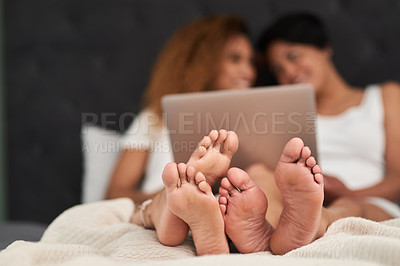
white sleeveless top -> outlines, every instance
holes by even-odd
[[[317,120],[317,131],[318,157],[323,173],[337,177],[347,186],[352,190],[356,190],[375,185],[381,181],[385,174],[385,143],[384,110],[380,86],[375,85],[371,85],[366,88],[361,104],[358,106],[352,107],[340,114],[335,116],[326,116],[318,115]]]

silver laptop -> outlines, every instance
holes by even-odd
[[[239,151],[234,155],[231,165],[244,169],[254,163],[264,163],[269,169],[274,169],[279,159],[285,144],[293,137],[300,137],[312,151],[314,157],[317,157],[315,128],[316,116],[314,91],[311,85],[307,84],[261,87],[244,90],[217,91],[168,95],[163,97],[162,104],[171,141],[175,162],[186,162],[197,146],[199,141],[213,129],[223,129],[236,131],[239,139]]]

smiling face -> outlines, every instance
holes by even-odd
[[[254,58],[253,49],[249,40],[245,35],[237,35],[228,40],[221,54],[221,63],[218,65],[216,73],[218,73],[215,80],[214,85],[216,90],[225,90],[250,88],[254,83],[256,75],[253,60]]]
[[[331,48],[319,49],[311,45],[289,43],[284,41],[275,41],[269,45],[266,51],[266,56],[271,70],[280,84],[311,83],[317,92],[320,91],[326,81],[331,69],[332,64],[331,61]]]

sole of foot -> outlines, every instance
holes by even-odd
[[[250,253],[269,250],[269,241],[273,230],[272,226],[268,223],[265,217],[267,211],[268,203],[267,199],[264,193],[250,178],[246,172],[238,168],[232,168],[228,170],[227,178],[222,178],[221,185],[219,190],[220,196],[219,200],[221,213],[223,214],[227,234],[234,244],[237,249],[242,253]]]
[[[308,244],[315,239],[320,225],[323,199],[324,199],[323,184],[323,177],[321,173],[321,169],[316,163],[315,158],[311,156],[311,150],[305,146],[302,140],[298,138],[294,138],[289,141],[284,148],[282,155],[275,170],[275,181],[282,195],[284,207],[278,224],[271,238],[271,249],[274,254],[284,254],[294,249]]]
[[[196,171],[194,167],[181,163],[178,165],[171,163],[163,174],[163,180],[165,187],[168,209],[175,215],[184,221],[189,227],[192,233],[193,239],[196,249],[197,255],[216,254],[221,254],[228,253],[229,251],[224,229],[224,223],[223,218],[220,212],[218,202],[212,192],[211,187],[206,181],[206,177],[200,172]],[[170,229],[173,233],[174,228]]]

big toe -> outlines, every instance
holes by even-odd
[[[224,143],[222,153],[226,155],[231,156],[238,150],[239,142],[238,137],[236,133],[232,131],[230,131],[227,133],[227,137]]]
[[[246,190],[254,186],[255,185],[248,174],[246,172],[239,168],[234,167],[229,169],[227,173],[227,177],[232,185],[241,190],[241,191]]]
[[[162,174],[162,179],[165,186],[167,190],[170,190],[178,187],[179,180],[179,176],[178,167],[176,163],[168,163],[165,167]]]
[[[287,163],[291,163],[296,162],[299,158],[301,154],[302,150],[304,146],[304,142],[299,138],[292,138],[285,146],[282,153],[280,160]]]

